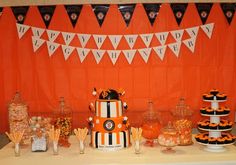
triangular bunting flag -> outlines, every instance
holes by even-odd
[[[73,27],[75,27],[76,24],[82,9],[83,5],[64,5],[65,8],[71,22]]]
[[[155,33],[156,36],[158,40],[161,44],[161,45],[165,45],[166,39],[167,41],[168,33],[170,32],[158,32],[160,33]]]
[[[78,37],[82,47],[84,48],[86,45],[91,36],[91,34],[77,34]]]
[[[75,47],[70,46],[66,45],[61,45],[62,47],[62,49],[65,60],[67,60],[75,48]]]
[[[51,41],[51,42],[55,41],[58,36],[60,33],[59,31],[51,30],[46,30],[48,37],[49,41]]]
[[[183,40],[183,42],[189,49],[193,54],[195,49],[196,38],[194,37],[189,39]]]
[[[22,6],[18,7],[12,7],[12,10],[15,17],[17,21],[17,23],[23,24],[27,13],[29,7],[27,6]]]
[[[179,56],[180,49],[181,45],[181,42],[175,42],[177,43],[168,44],[168,46],[177,57]]]
[[[130,22],[132,18],[133,13],[135,8],[135,4],[121,4],[117,6],[119,7],[118,8],[121,13],[123,18],[125,22],[127,27],[128,27]]]
[[[73,39],[75,35],[75,33],[62,32],[62,35],[66,45],[69,45]]]
[[[196,38],[198,34],[199,26],[195,26],[195,27],[185,29],[191,38]]]
[[[47,29],[51,21],[52,17],[54,13],[55,7],[57,7],[53,5],[51,6],[38,6],[38,8],[42,18],[43,18],[43,20],[46,26]]]
[[[50,58],[53,54],[57,49],[60,45],[60,44],[48,41],[46,42],[47,44],[48,51]]]
[[[178,42],[180,42],[182,38],[184,31],[185,30],[174,30],[176,31],[172,31],[170,32],[174,39]]]
[[[171,8],[173,12],[176,19],[178,25],[180,25],[183,18],[183,17],[188,5],[188,3],[173,3],[172,5],[171,3]]]
[[[41,39],[37,37],[32,36],[32,40],[33,48],[34,52],[35,52],[42,46],[45,41],[46,40]]]
[[[102,50],[92,49],[92,52],[96,61],[97,64],[99,64],[105,52],[105,50]]]
[[[234,3],[222,3],[220,4],[223,12],[230,26],[230,24],[233,18],[236,8],[236,4]]]
[[[149,47],[153,37],[153,33],[149,33],[151,34],[140,34],[140,36],[146,47]]]
[[[108,11],[109,9],[109,5],[104,5],[104,4],[102,5],[92,5],[93,10],[96,16],[98,22],[100,26],[101,27]]]
[[[158,4],[143,4],[145,10],[151,24],[153,27],[153,23],[154,23],[157,16],[159,12],[161,4],[157,3]]]
[[[210,24],[201,25],[202,30],[203,30],[210,40],[210,38],[211,38],[214,26],[214,23],[208,23]]]
[[[213,3],[197,3],[195,4],[199,15],[203,24],[205,24],[210,13]]]
[[[118,46],[122,37],[122,35],[108,35],[109,38],[111,42],[114,49],[117,49]]]
[[[90,51],[90,49],[82,48],[76,48],[78,53],[79,58],[81,62],[82,63],[87,56]]]
[[[31,28],[33,35],[34,36],[40,38],[41,37],[45,30],[46,29],[34,27],[31,27]]]
[[[0,17],[1,17],[3,9],[3,7],[0,7]]]
[[[26,32],[27,32],[30,27],[30,26],[17,23],[16,24],[17,30],[19,39],[21,39]]]
[[[160,46],[154,47],[153,48],[159,58],[163,61],[166,49],[167,46],[165,44],[164,46]]]
[[[138,36],[139,35],[124,35],[125,38],[130,48],[132,49],[135,43]]]
[[[108,35],[93,35],[93,37],[98,48],[99,49],[100,49],[105,40],[107,36]]]
[[[139,53],[145,62],[146,63],[147,63],[151,52],[151,48],[146,48],[142,49],[138,49]]]
[[[115,64],[118,59],[121,52],[121,50],[107,50],[107,52],[113,64],[114,66]]]
[[[126,58],[129,64],[131,64],[133,60],[134,56],[136,52],[136,50],[122,50],[122,51]]]

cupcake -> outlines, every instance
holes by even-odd
[[[206,110],[207,108],[206,107],[202,107],[201,109],[200,107],[200,113],[205,114],[206,114]]]
[[[199,142],[200,142],[200,136],[201,138],[200,134],[197,134],[195,137],[196,141]]]
[[[216,115],[220,115],[224,114],[224,108],[221,107],[216,110]]]
[[[224,107],[224,111],[223,114],[229,114],[230,113],[230,109],[228,107]]]
[[[209,129],[214,129],[214,130],[218,128],[218,124],[214,123],[210,123],[209,125]]]
[[[230,144],[230,143],[234,142],[233,138],[229,136],[225,137],[224,136],[225,142],[225,144]]]
[[[232,123],[231,121],[227,123],[227,129],[231,129],[233,125],[233,121]]]
[[[218,138],[217,139],[217,144],[224,144],[225,141],[224,138],[220,137]]]
[[[216,144],[217,142],[217,138],[211,137],[208,139],[208,143],[211,144]]]
[[[213,100],[214,99],[214,95],[210,94],[203,94],[203,99],[206,100]]]
[[[208,137],[206,136],[202,136],[204,137],[200,137],[200,142],[207,144],[208,142]]]
[[[217,94],[216,97],[217,100],[226,100],[227,99],[227,95],[225,94]]]
[[[215,96],[220,92],[216,89],[212,89],[211,91],[210,89],[210,94],[214,95]]]
[[[218,128],[221,129],[226,129],[227,127],[227,123],[219,123]]]
[[[215,114],[214,113],[214,110],[212,108],[208,107],[206,110],[206,114],[211,115]]]

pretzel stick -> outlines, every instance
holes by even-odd
[[[74,129],[74,132],[78,140],[80,140],[84,141],[87,135],[88,130],[86,127],[82,129],[78,128],[79,129]]]
[[[140,141],[142,136],[142,129],[141,128],[137,128],[131,127],[132,137],[134,141],[138,141],[136,140]]]
[[[8,137],[14,144],[19,143],[20,143],[20,142],[22,139],[24,133],[24,129],[23,132],[14,132],[10,133],[6,132],[5,133]]]
[[[60,134],[60,129],[56,129],[55,131],[54,126],[51,126],[53,127],[49,130],[48,134],[51,141],[53,141],[58,142]]]

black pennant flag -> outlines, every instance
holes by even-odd
[[[125,22],[127,27],[128,27],[130,22],[135,8],[135,4],[124,4],[126,5],[120,4],[122,5],[118,5],[118,8],[121,13],[123,18]]]
[[[109,5],[92,5],[93,10],[96,16],[98,22],[100,26],[101,27],[103,23],[107,13],[109,9]]]
[[[39,11],[47,28],[48,28],[49,25],[51,20],[54,13],[55,7],[57,6],[53,5],[51,6],[38,6]]]
[[[211,3],[197,3],[195,4],[198,11],[200,17],[203,24],[205,24],[209,15],[213,4]]]
[[[75,27],[76,24],[80,14],[83,6],[81,5],[65,5],[65,8],[69,17],[73,27]]]
[[[172,11],[173,11],[175,18],[178,24],[179,25],[180,25],[183,18],[185,12],[188,5],[187,3],[173,3],[175,4],[171,4]]]
[[[230,24],[233,18],[235,12],[236,6],[235,7],[236,4],[232,3],[221,3],[221,7],[224,14],[229,24]]]
[[[0,7],[0,17],[1,17],[3,9],[3,7]]]
[[[143,4],[145,10],[151,24],[153,27],[153,23],[154,23],[157,16],[159,12],[161,4]]]
[[[11,7],[13,13],[17,21],[17,23],[23,24],[26,16],[27,14],[28,8],[30,7],[26,6],[20,6],[18,7]]]

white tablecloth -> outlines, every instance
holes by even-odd
[[[71,144],[71,148],[60,148],[59,155],[55,156],[51,153],[53,152],[50,146],[47,152],[31,152],[30,147],[21,148],[21,157],[15,157],[11,142],[2,149],[0,151],[0,165],[66,165],[72,165],[95,164],[112,164],[110,165],[119,164],[125,164],[129,165],[133,164],[138,165],[138,164],[147,165],[182,165],[186,164],[191,165],[236,165],[236,148],[234,145],[225,147],[227,150],[225,152],[217,153],[208,152],[204,150],[204,147],[196,143],[190,146],[179,146],[175,147],[176,153],[170,154],[165,154],[160,151],[164,148],[158,145],[154,147],[146,147],[142,145],[142,150],[141,154],[134,154],[134,149],[132,146],[127,149],[119,150],[120,151],[106,152],[102,151],[89,147],[87,142],[85,154],[79,154],[79,150],[78,143],[75,137],[73,135],[70,139]]]

